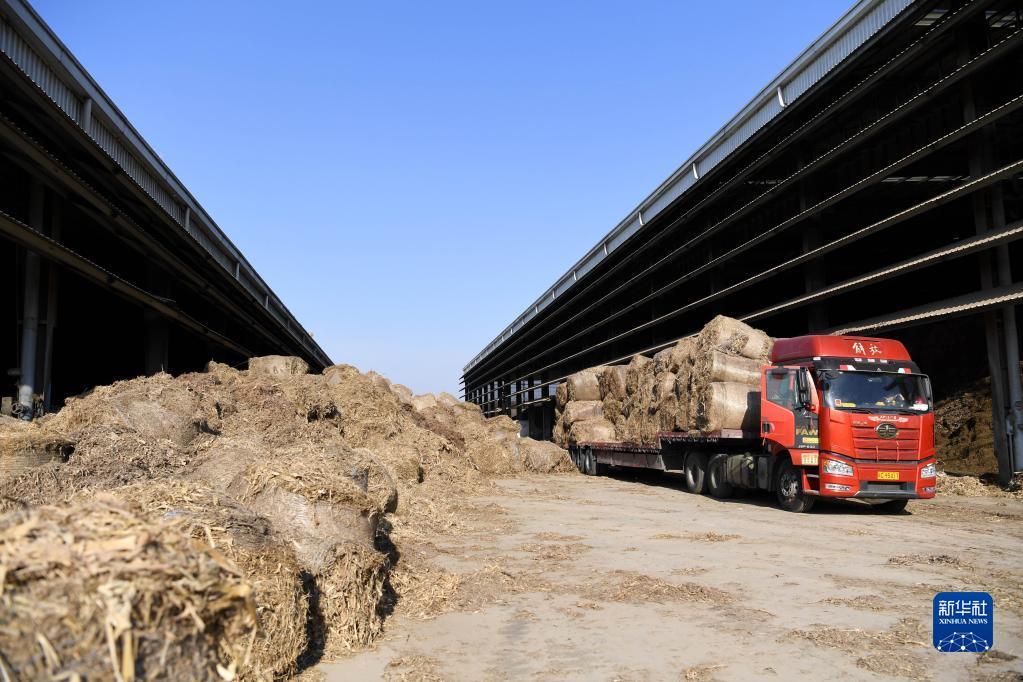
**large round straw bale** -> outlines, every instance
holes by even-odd
[[[309,366],[307,362],[301,358],[293,356],[270,355],[266,356],[249,358],[248,369],[253,374],[277,376],[308,374]]]
[[[450,393],[446,392],[442,392],[436,395],[438,403],[449,408],[453,408],[460,405],[461,401]]]
[[[628,365],[613,365],[609,366],[605,366],[598,376],[600,388],[601,397],[606,399],[609,395],[620,401],[624,401],[627,396],[627,389],[626,391]]]
[[[556,405],[558,409],[563,409],[569,400],[567,383],[563,382],[557,384],[555,391]]]
[[[407,405],[412,405],[413,395],[411,389],[404,385],[395,383],[390,385],[390,389],[402,404]]]
[[[654,364],[654,369],[656,375],[670,370],[671,358],[673,347],[673,345],[654,354],[652,359]]]
[[[698,410],[698,424],[701,431],[709,432],[730,429],[754,430],[758,429],[759,405],[759,392],[756,388],[745,384],[730,382],[714,382],[708,384],[699,397]]]
[[[339,364],[325,368],[322,373],[326,378],[328,385],[338,385],[353,380],[362,376],[358,369],[353,366],[345,364]]]
[[[563,419],[559,418],[555,422],[552,432],[552,441],[557,445],[561,447],[567,447],[569,443],[568,438],[568,429],[564,423]]]
[[[753,359],[763,360],[767,358],[771,350],[772,340],[763,332],[735,319],[720,315],[709,322],[701,331],[697,338],[698,353],[704,353],[715,347],[731,354],[740,355]]]
[[[576,422],[572,425],[569,437],[569,441],[573,444],[588,442],[602,443],[611,442],[615,442],[616,435],[614,427],[611,423],[604,419],[600,418]]]
[[[647,385],[652,389],[653,367],[653,361],[645,356],[639,355],[635,355],[630,361],[627,368],[626,379],[626,387],[628,396],[633,396],[643,392]]]
[[[599,373],[603,371],[603,367],[599,367],[581,371],[569,376],[566,381],[567,391],[567,396],[569,401],[593,401],[601,399],[600,385],[598,378]]]
[[[4,587],[0,605],[0,647],[6,672],[15,679],[122,679],[215,680],[232,676],[245,665],[245,652],[258,627],[252,585],[220,554],[177,530],[174,518],[155,522],[117,502],[96,499],[64,507],[40,506],[0,517],[0,565],[4,570]]]
[[[368,473],[357,452],[343,447],[320,448],[299,446],[274,450],[272,458],[252,460],[226,491],[247,506],[270,519],[276,529],[289,537],[294,544],[297,558],[306,569],[315,574],[321,573],[328,567],[333,546],[346,540],[373,549],[381,505],[368,492]]]
[[[567,472],[573,470],[574,466],[568,456],[567,451],[553,443],[525,438],[520,441],[519,447],[523,465],[526,471],[541,473]]]
[[[696,366],[694,371],[701,375],[704,382],[729,382],[742,383],[750,385],[759,385],[761,373],[762,361],[748,358],[741,356],[730,355],[715,349],[702,356]]]
[[[619,436],[618,440],[624,440],[624,431],[626,416],[623,411],[623,403],[612,394],[608,394],[602,402],[602,411],[604,418],[613,424]]]
[[[5,416],[0,416],[0,479],[12,477],[26,470],[51,462],[64,462],[74,450],[73,443],[68,439],[37,422],[29,422]]]
[[[435,395],[428,393],[427,394],[417,395],[412,398],[412,404],[414,409],[421,412],[425,410],[438,407],[440,404]]]
[[[567,426],[571,426],[576,422],[591,419],[598,419],[603,417],[603,406],[601,401],[597,400],[589,400],[587,401],[570,401],[565,407],[562,418]]]
[[[654,403],[658,404],[669,397],[674,397],[677,375],[669,371],[665,371],[655,375],[655,383],[653,389],[653,399]]]
[[[98,387],[82,397],[68,398],[63,409],[41,420],[47,427],[78,441],[92,434],[107,438],[111,434],[134,434],[146,442],[168,441],[182,448],[190,444],[200,432],[219,419],[215,406],[208,398],[167,374],[158,374]]]

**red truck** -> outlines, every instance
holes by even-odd
[[[744,488],[774,491],[781,507],[792,512],[808,512],[819,498],[851,498],[871,503],[888,512],[903,511],[909,499],[929,499],[935,496],[936,468],[931,383],[912,360],[902,343],[894,340],[853,336],[812,335],[776,340],[768,364],[762,368],[759,394],[751,392],[751,409],[758,410],[760,432],[730,430],[708,433],[695,431],[659,433],[657,446],[623,443],[580,443],[569,448],[573,460],[583,473],[595,476],[610,467],[635,467],[683,473],[688,491],[726,499]]]

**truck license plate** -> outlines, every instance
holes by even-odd
[[[899,472],[891,472],[881,471],[877,473],[877,480],[894,480],[896,481],[900,479]]]

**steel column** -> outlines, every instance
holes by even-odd
[[[18,401],[21,408],[21,418],[30,421],[33,417],[33,398],[36,387],[36,371],[38,344],[39,307],[40,291],[40,257],[34,251],[26,249],[24,255],[24,288],[21,339],[20,371]],[[44,232],[45,187],[37,178],[32,177],[30,191],[29,222],[33,229]]]

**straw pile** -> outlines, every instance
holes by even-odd
[[[619,441],[650,444],[656,443],[659,432],[696,430],[710,432],[725,429],[756,430],[761,366],[767,362],[773,341],[766,334],[734,319],[718,316],[705,326],[698,335],[686,338],[650,358],[640,355],[634,356],[627,365],[597,367],[569,377],[557,393],[555,441],[564,446],[581,442],[600,442]],[[572,396],[583,392],[577,387],[589,387],[595,375],[599,396],[576,399]]]
[[[0,603],[0,650],[5,679],[182,679],[209,680],[232,677],[247,661],[257,627],[252,585],[221,558],[176,529],[174,521],[153,521],[111,501],[96,500],[66,507],[42,506],[0,518],[0,564],[5,584]]]
[[[519,437],[517,423],[505,417],[486,419],[477,408],[446,394],[415,396],[405,387],[346,365],[331,366],[321,375],[307,374],[300,359],[254,359],[244,372],[211,362],[205,372],[172,377],[164,374],[101,386],[32,424],[0,419],[0,457],[24,461],[39,451],[31,466],[0,478],[0,665],[15,679],[77,673],[84,678],[265,679],[291,675],[323,654],[361,647],[378,635],[388,610],[419,598],[409,579],[386,587],[396,566],[408,575],[425,568],[408,562],[424,529],[457,529],[458,500],[487,488],[489,475],[573,470],[566,453],[555,445]]]

